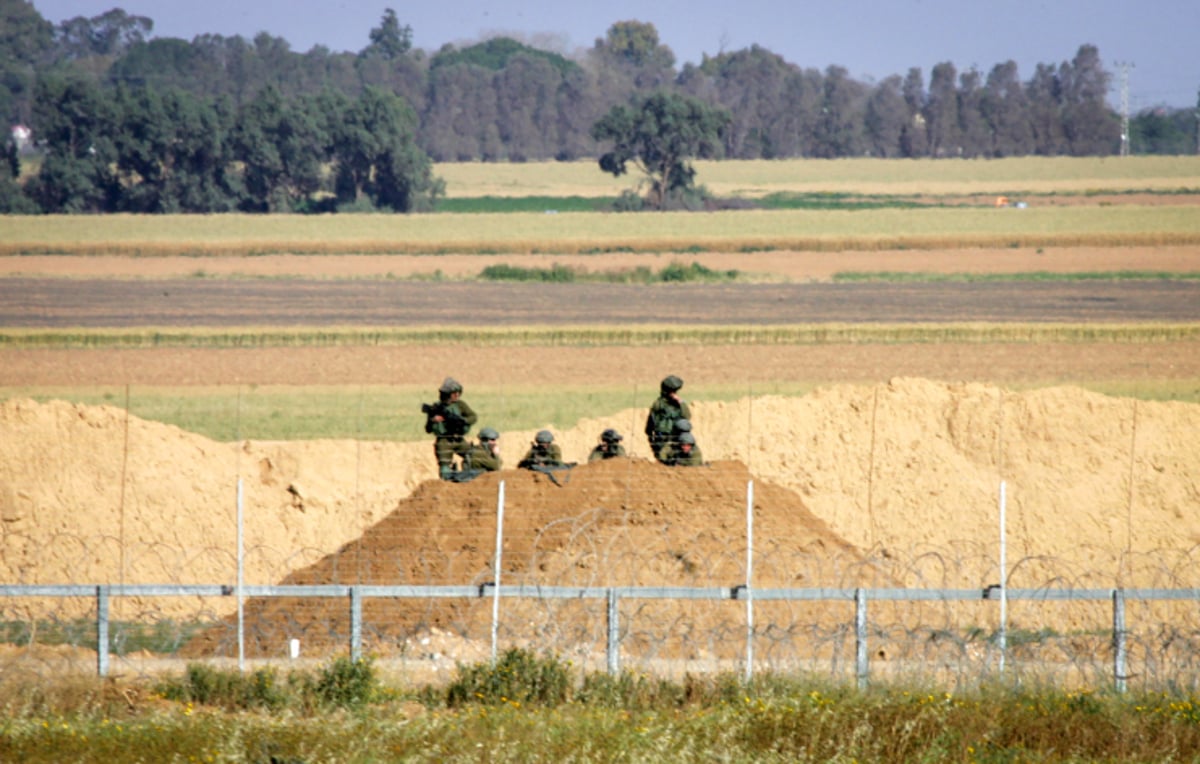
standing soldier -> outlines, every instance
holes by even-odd
[[[626,455],[626,451],[621,444],[623,438],[614,428],[604,429],[600,437],[600,441],[589,454],[588,461],[592,462]]]
[[[658,461],[663,462],[668,448],[672,443],[678,420],[691,420],[690,410],[687,403],[678,395],[684,383],[678,376],[670,375],[662,380],[660,387],[660,395],[654,402],[650,408],[645,427],[645,431],[653,454]]]
[[[561,450],[559,446],[555,444],[553,434],[548,430],[541,430],[537,434],[524,458],[518,463],[518,467],[527,469],[540,466],[551,467],[563,465]]]
[[[435,404],[422,404],[422,410],[426,415],[425,432],[435,435],[434,449],[439,469],[439,477],[444,480],[452,479],[455,470],[454,455],[463,456],[470,446],[464,438],[477,420],[477,415],[473,410],[461,397],[463,389],[461,384],[448,376],[439,388],[439,402]]]

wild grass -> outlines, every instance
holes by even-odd
[[[697,282],[711,283],[737,281],[741,275],[737,270],[713,270],[697,262],[686,264],[674,262],[655,272],[644,266],[623,270],[592,271],[555,264],[548,268],[529,268],[513,266],[504,263],[488,266],[479,274],[480,280],[555,283],[584,282],[642,284]]]
[[[880,686],[862,690],[803,675],[764,674],[747,682],[727,674],[668,681],[636,673],[580,675],[562,659],[514,650],[495,664],[462,665],[447,686],[393,686],[381,680],[372,661],[339,659],[317,669],[280,674],[269,668],[243,675],[199,665],[152,684],[108,685],[99,680],[60,679],[50,687],[8,686],[0,726],[0,760],[29,762],[238,761],[648,761],[938,761],[1013,762],[1188,761],[1200,756],[1200,698],[1182,691],[1120,695],[1105,689],[1062,690],[989,684],[956,693],[920,686]]]
[[[786,325],[635,325],[470,327],[277,327],[185,328],[165,327],[131,328],[0,329],[0,348],[218,348],[382,346],[434,345],[448,343],[469,347],[556,346],[592,347],[679,344],[711,345],[884,344],[958,342],[1164,342],[1200,339],[1200,323],[1077,324],[1055,323],[954,323],[860,324],[831,323]]]
[[[292,215],[148,216],[5,216],[0,219],[0,255],[60,254],[75,255],[106,254],[131,257],[296,254],[585,254],[611,252],[690,252],[823,251],[966,248],[1190,245],[1200,243],[1200,217],[1192,207],[1122,205],[1113,207],[1079,206],[1016,209],[950,208],[839,210],[735,210],[695,213],[614,214],[590,212],[478,214],[296,216]]]

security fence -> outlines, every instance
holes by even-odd
[[[168,623],[113,621],[112,604],[117,598],[222,597],[341,602],[346,629],[326,633],[325,653],[361,658],[372,647],[385,647],[380,624],[369,617],[372,602],[453,600],[468,604],[460,629],[472,619],[470,612],[491,606],[490,637],[480,631],[460,633],[459,646],[476,641],[475,649],[441,655],[416,648],[421,640],[405,639],[383,657],[410,670],[438,668],[439,661],[495,658],[498,649],[509,644],[566,654],[585,666],[615,674],[623,670],[669,673],[723,671],[809,672],[865,686],[873,678],[971,685],[989,677],[1126,690],[1132,681],[1142,688],[1170,688],[1194,692],[1200,685],[1200,632],[1194,617],[1200,589],[1031,590],[969,589],[754,589],[741,584],[728,587],[548,587],[486,584],[479,586],[294,586],[46,585],[0,586],[0,608],[9,637],[31,653],[38,640],[94,652],[96,670],[101,676],[149,670],[142,633],[147,627],[159,630],[159,667],[177,665],[187,628]],[[1061,603],[1086,603],[1111,615],[1109,624],[1067,634],[1049,628],[1017,633],[966,626],[905,624],[905,615],[940,613],[948,617],[957,603],[996,603],[1001,599],[1048,608]],[[94,622],[55,623],[53,618],[24,623],[24,631],[14,633],[13,608],[21,598],[71,598],[93,602]],[[728,619],[684,641],[685,653],[674,652],[668,645],[690,627],[680,618],[663,621],[663,616],[687,602],[726,612]],[[505,612],[511,601],[537,606],[554,615],[555,633],[522,634],[521,620]],[[835,610],[837,615],[825,624],[779,620],[779,604],[815,604]],[[1173,603],[1185,606],[1168,610],[1193,616],[1189,621],[1130,621],[1131,606],[1142,605],[1142,617]],[[306,641],[300,629],[267,660],[297,660]],[[6,667],[56,666],[63,660],[32,661],[10,651]],[[240,617],[221,626],[243,639],[246,631],[265,627]],[[740,620],[728,609],[731,602],[745,607]],[[922,606],[905,612],[895,605]],[[676,608],[654,608],[665,601]]]

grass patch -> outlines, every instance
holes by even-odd
[[[762,197],[756,205],[764,209],[812,210],[839,210],[896,209],[912,209],[922,207],[940,206],[937,201],[917,201],[910,197],[884,194],[859,194],[844,192],[775,192]]]
[[[832,324],[671,326],[662,325],[469,328],[465,327],[426,328],[422,327],[271,328],[53,329],[0,329],[0,348],[24,349],[141,348],[232,348],[398,346],[456,344],[469,348],[522,346],[561,347],[644,346],[670,344],[727,345],[888,344],[942,342],[1164,342],[1200,340],[1200,323],[1102,324],[1011,323],[999,324]]]
[[[596,272],[554,264],[549,268],[527,268],[501,264],[486,266],[479,275],[481,280],[555,283],[582,282],[603,283],[646,284],[695,282],[711,283],[737,281],[741,274],[736,270],[713,270],[697,262],[686,264],[674,262],[657,271],[644,267],[615,271],[604,271]]]
[[[129,412],[140,419],[166,423],[217,441],[347,439],[374,441],[417,442],[428,440],[419,406],[434,397],[429,387],[348,385],[344,386],[274,386],[205,388],[187,387],[139,387],[129,390]],[[583,419],[609,416],[633,409],[639,416],[622,427],[628,434],[641,432],[645,411],[656,393],[653,383],[642,387],[597,385],[507,386],[473,385],[466,396],[473,407],[502,430],[570,429]],[[1032,381],[1007,387],[1018,390],[1070,384],[1102,394],[1143,400],[1200,403],[1200,387],[1194,379],[1120,380],[1079,380]],[[696,401],[729,401],[767,395],[799,397],[829,382],[796,379],[738,384],[688,383],[687,398]],[[84,405],[109,405],[125,408],[125,388],[81,387],[33,388],[0,387],[0,399],[29,398],[42,402],[62,400]]]
[[[760,674],[747,683],[732,675],[693,676],[675,682],[635,673],[580,675],[556,657],[511,650],[497,665],[460,665],[449,687],[393,687],[379,680],[373,662],[338,659],[317,669],[279,674],[269,667],[244,674],[191,664],[182,676],[111,686],[76,679],[8,686],[0,726],[0,760],[29,762],[90,761],[119,763],[148,760],[255,761],[633,761],[1189,761],[1200,757],[1200,698],[1185,691],[1118,694],[1105,690],[986,685],[955,692],[914,684],[859,690],[806,675]]]

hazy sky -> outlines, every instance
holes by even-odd
[[[561,0],[435,0],[428,2],[374,0],[32,0],[41,15],[55,24],[76,16],[94,17],[114,7],[154,19],[154,36],[188,38],[207,33],[250,38],[262,31],[287,39],[295,52],[303,52],[319,44],[335,51],[361,51],[388,6],[394,9],[401,24],[412,26],[414,46],[432,52],[448,42],[462,44],[501,34],[568,54],[593,45],[615,21],[633,20],[654,23],[661,39],[676,55],[678,65],[700,62],[702,56],[760,45],[803,67],[844,66],[857,80],[872,81],[919,66],[927,77],[934,64],[950,60],[960,71],[976,66],[984,76],[997,63],[1016,60],[1022,80],[1029,79],[1038,63],[1056,64],[1072,58],[1081,44],[1094,44],[1117,86],[1119,63],[1128,63],[1131,107],[1135,110],[1156,104],[1195,107],[1200,80],[1200,0],[859,0],[659,0],[588,2]]]

